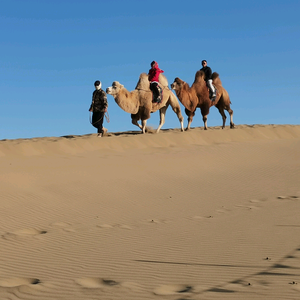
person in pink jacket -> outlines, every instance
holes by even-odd
[[[159,74],[165,72],[158,67],[158,63],[156,61],[152,61],[151,64],[151,69],[150,69],[148,74],[148,78],[150,82],[150,90],[153,92],[154,96],[155,102],[160,103],[162,99],[160,98],[160,94],[158,89],[159,79]]]

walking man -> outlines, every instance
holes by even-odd
[[[93,93],[92,98],[92,102],[89,111],[93,113],[92,118],[92,124],[96,129],[97,127],[98,137],[102,137],[104,132],[103,131],[103,121],[105,113],[106,112],[108,107],[107,96],[104,90],[101,89],[101,82],[98,80],[94,82],[95,90]]]

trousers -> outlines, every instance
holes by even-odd
[[[157,99],[159,96],[158,83],[156,82],[151,82],[150,85],[150,89],[153,93],[154,95],[154,99]]]
[[[214,94],[215,93],[215,89],[212,83],[212,79],[208,79],[210,80],[207,80],[207,85],[212,93]]]
[[[96,129],[97,127],[97,133],[103,133],[103,124],[105,112],[93,112],[92,119],[92,124]]]

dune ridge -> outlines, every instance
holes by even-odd
[[[74,154],[97,150],[105,150],[122,151],[126,149],[138,149],[150,147],[168,147],[198,145],[206,145],[230,142],[238,142],[256,140],[270,139],[274,140],[279,139],[287,139],[298,138],[300,135],[300,125],[240,125],[234,129],[215,127],[210,128],[206,132],[201,128],[194,128],[183,133],[178,129],[170,129],[162,130],[161,134],[151,134],[141,135],[139,131],[132,131],[117,133],[110,133],[102,139],[95,139],[96,134],[91,134],[79,136],[72,135],[60,137],[48,137],[27,139],[5,140],[0,140],[0,156],[18,155],[31,156],[36,155],[65,153],[68,154]]]

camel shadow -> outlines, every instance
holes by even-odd
[[[235,289],[234,286],[238,287],[238,285],[246,286],[250,286],[252,285],[251,281],[254,282],[260,281],[258,282],[268,285],[267,277],[268,279],[282,276],[286,278],[294,278],[300,276],[300,267],[292,265],[294,259],[297,263],[300,258],[300,247],[297,247],[289,253],[267,267],[262,265],[258,266],[248,265],[226,264],[218,264],[196,263],[175,262],[169,261],[141,260],[134,260],[134,261],[143,263],[160,264],[186,265],[197,266],[225,268],[238,268],[261,269],[258,271],[254,271],[254,272],[233,280],[231,280],[218,284],[217,282],[214,286],[198,291],[194,290],[192,286],[190,288],[190,292],[197,294],[202,294],[211,292],[224,293],[234,293],[239,291],[239,288]],[[293,281],[288,284],[294,285],[298,284],[297,282]],[[272,260],[267,257],[263,260]]]
[[[261,266],[239,265],[221,264],[216,264],[198,263],[193,263],[179,262],[161,261],[142,260],[136,260],[134,261],[140,262],[158,264],[162,264],[181,265],[186,265],[195,266],[214,267],[220,267],[237,268],[261,268]]]
[[[73,135],[64,135],[66,136],[61,136],[62,138],[71,139],[73,139],[77,137]]]
[[[120,132],[110,133],[110,136],[129,136],[136,135],[140,135],[143,133],[140,131],[128,131],[126,132]]]

